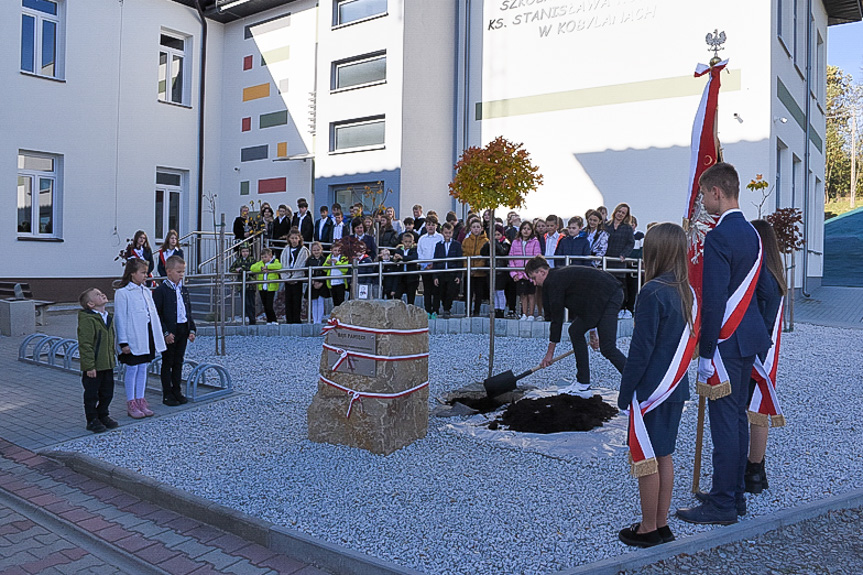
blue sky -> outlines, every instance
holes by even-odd
[[[829,27],[827,40],[828,54],[828,64],[838,66],[846,72],[851,74],[858,83],[863,83],[863,34],[863,22],[853,22],[855,23],[843,24]]]

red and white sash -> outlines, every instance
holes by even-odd
[[[772,339],[773,343],[763,362],[756,357],[751,377],[757,382],[749,407],[748,419],[751,423],[764,427],[768,427],[768,420],[775,427],[783,426],[785,422],[784,415],[779,404],[776,392],[776,378],[779,354],[784,302],[783,298],[773,325]]]
[[[718,345],[731,337],[739,326],[755,293],[763,257],[763,250],[760,236],[756,233],[759,248],[756,260],[743,281],[732,294],[727,301],[717,344],[712,360],[714,372],[707,382],[698,381],[696,386],[698,394],[709,399],[718,399],[731,394],[731,387],[727,371],[722,361]]]
[[[667,369],[658,386],[646,400],[639,403],[635,394],[630,405],[629,416],[628,444],[630,449],[631,472],[634,477],[641,477],[658,472],[658,467],[653,448],[645,426],[643,416],[663,403],[676,389],[679,383],[688,370],[698,339],[700,319],[697,299],[693,290],[692,316],[695,329],[690,329],[688,322],[684,327],[675,353]]]

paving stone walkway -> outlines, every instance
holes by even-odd
[[[0,439],[0,575],[61,573],[66,574],[91,573],[102,575],[115,573],[197,575],[221,573],[243,575],[325,575],[319,569],[151,503],[73,471],[43,456]]]

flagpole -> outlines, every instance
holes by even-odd
[[[720,33],[717,28],[712,34],[707,33],[705,40],[714,54],[709,63],[708,81],[694,122],[691,146],[690,188],[688,192],[687,211],[682,223],[683,227],[690,239],[690,281],[696,293],[696,299],[701,297],[701,265],[700,258],[703,247],[703,236],[712,228],[713,220],[702,208],[698,180],[705,169],[721,159],[722,152],[717,133],[719,71],[725,67],[718,55],[726,38],[725,31]],[[699,394],[695,450],[693,468],[692,493],[700,493],[700,483],[706,404],[706,397]],[[703,65],[699,64],[695,76],[704,75]],[[697,347],[693,358],[698,358]],[[715,80],[716,86],[710,87]],[[721,64],[717,70],[713,69]]]

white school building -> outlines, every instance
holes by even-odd
[[[400,217],[411,216],[411,206],[464,213],[448,194],[454,164],[465,147],[484,144],[499,135],[524,144],[544,177],[543,187],[530,195],[522,215],[568,217],[600,205],[630,204],[642,230],[650,221],[681,221],[686,197],[692,123],[706,78],[693,78],[695,66],[712,58],[704,37],[715,29],[727,35],[720,57],[729,59],[719,98],[718,129],[725,160],[737,165],[743,185],[760,173],[772,186],[763,213],[794,205],[804,211],[807,248],[798,270],[797,285],[816,286],[822,275],[826,48],[830,26],[863,19],[862,0],[772,0],[768,2],[677,0],[12,0],[0,5],[0,77],[8,95],[0,109],[0,181],[7,183],[0,215],[1,280],[29,281],[37,298],[70,301],[87,285],[105,286],[122,272],[116,256],[138,228],[147,232],[154,251],[170,228],[186,234],[213,230],[214,216],[225,212],[229,226],[242,205],[285,204],[295,210],[297,198],[306,197],[316,218],[318,206],[362,201],[366,190],[382,189]],[[748,217],[757,217],[760,197],[743,190],[741,204]]]

